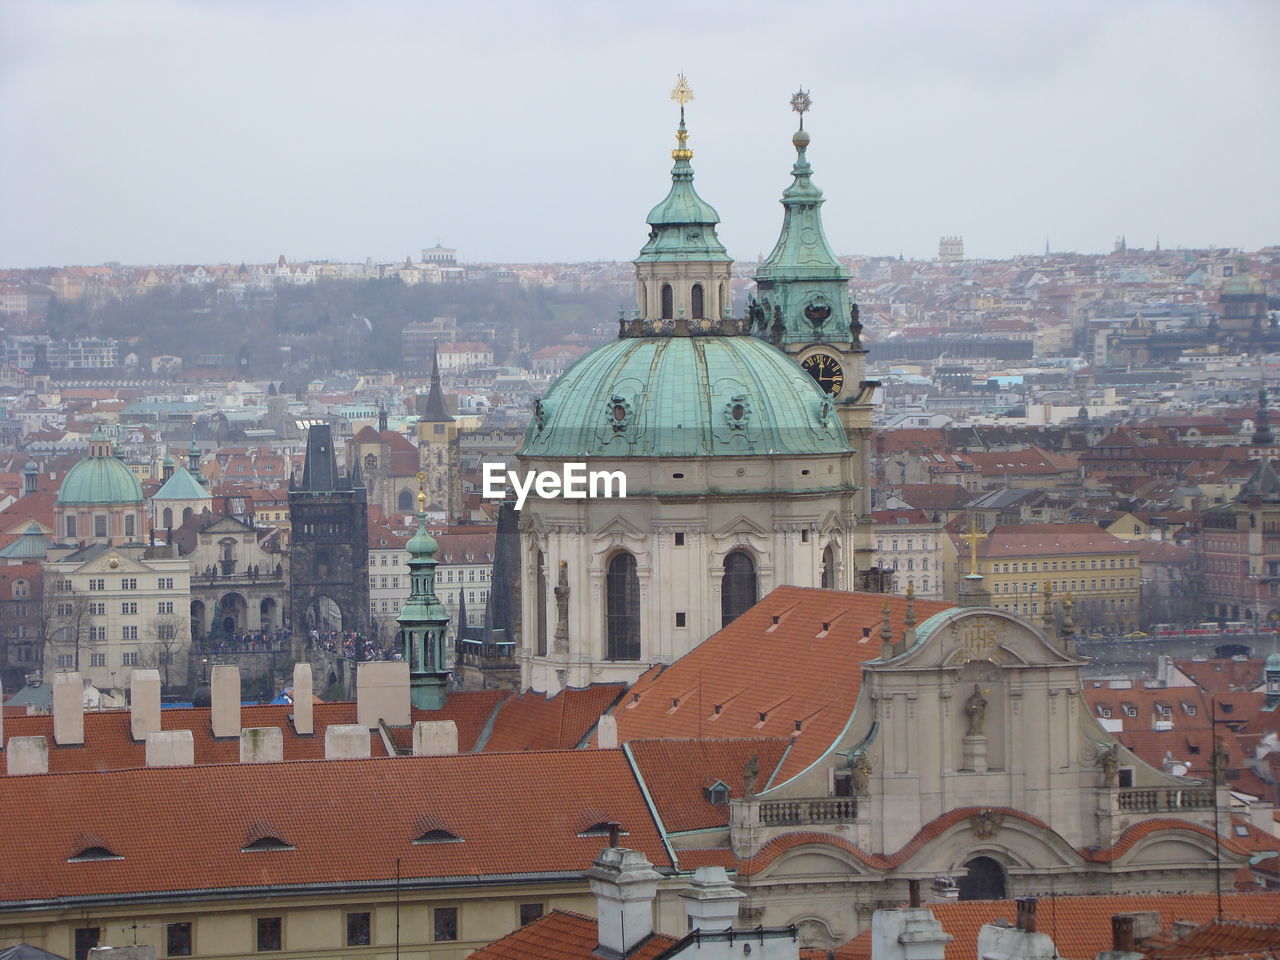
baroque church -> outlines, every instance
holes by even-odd
[[[682,76],[672,96],[681,106],[668,195],[648,213],[649,235],[637,258],[633,315],[620,317],[617,339],[578,360],[539,401],[518,458],[522,471],[561,471],[566,462],[586,463],[588,470],[622,471],[627,479],[627,499],[548,499],[531,496],[521,513],[521,686],[539,691],[634,679],[650,666],[673,662],[737,617],[780,584],[866,590],[873,583],[869,491],[872,382],[867,382],[858,311],[848,292],[848,273],[825,239],[820,213],[824,195],[812,181],[803,118],[811,102],[802,91],[791,102],[801,118],[779,240],[755,277],[758,287],[743,316],[732,315],[730,258],[717,236],[718,212],[696,192],[684,109],[692,94]]]

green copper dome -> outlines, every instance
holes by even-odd
[[[140,503],[143,499],[142,487],[133,472],[118,458],[113,455],[110,442],[102,432],[96,432],[90,439],[90,454],[69,470],[59,488],[55,502],[67,504],[89,504]]]
[[[645,336],[621,338],[586,355],[565,372],[538,403],[519,455],[571,460],[584,457],[676,457],[833,454],[849,452],[846,436],[829,399],[806,372],[780,350],[751,336]]]

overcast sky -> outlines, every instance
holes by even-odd
[[[790,95],[801,85],[812,92],[810,159],[826,196],[826,231],[837,252],[933,257],[941,234],[963,234],[969,257],[1001,257],[1043,250],[1106,251],[1119,233],[1133,246],[1259,246],[1280,242],[1280,3],[1275,0],[860,2],[524,0],[520,2],[180,0],[0,0],[0,265],[216,262],[417,257],[438,238],[466,261],[569,261],[634,257],[646,237],[645,215],[667,190],[677,108],[668,95],[681,69],[697,95],[687,111],[699,191],[722,215],[721,239],[740,260],[770,250],[781,220],[777,199],[792,163]]]

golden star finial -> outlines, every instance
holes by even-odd
[[[812,100],[808,91],[801,89],[791,97],[790,102],[792,110],[802,115],[811,108]]]

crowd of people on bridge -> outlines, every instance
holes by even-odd
[[[225,634],[210,634],[199,641],[199,648],[205,651],[216,653],[253,653],[283,651],[289,648],[290,631],[286,628],[282,627],[270,631],[240,632],[233,631]]]
[[[316,647],[352,660],[359,659],[367,661],[376,660],[398,660],[403,659],[402,653],[396,644],[388,645],[379,640],[367,637],[355,631],[323,631],[314,629],[309,632],[309,645]]]

